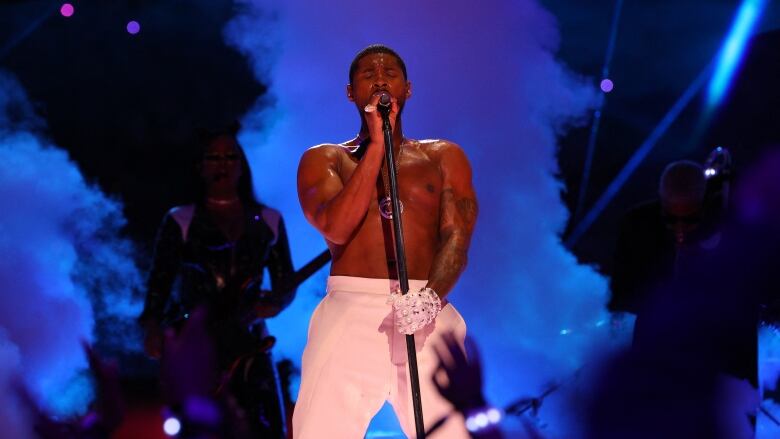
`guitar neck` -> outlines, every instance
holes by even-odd
[[[289,277],[289,284],[294,288],[296,288],[329,262],[330,262],[331,258],[330,250],[325,250]]]

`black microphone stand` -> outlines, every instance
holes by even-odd
[[[409,286],[401,219],[401,212],[397,186],[397,178],[393,150],[392,129],[389,117],[390,105],[378,105],[378,110],[382,116],[385,147],[385,162],[388,167],[389,188],[392,207],[392,220],[395,239],[395,250],[398,278],[402,294],[408,294]],[[414,414],[417,439],[424,439],[425,435],[417,361],[414,335],[406,335],[406,343]]]

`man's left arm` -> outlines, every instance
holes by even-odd
[[[450,292],[466,266],[468,250],[478,211],[478,205],[472,182],[472,171],[466,155],[460,147],[454,143],[444,142],[439,151],[439,163],[443,181],[440,205],[440,219],[439,226],[440,242],[430,270],[427,287],[433,289],[442,299]]]

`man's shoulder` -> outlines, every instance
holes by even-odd
[[[449,140],[443,139],[422,139],[414,141],[419,145],[419,149],[429,152],[441,152],[453,149],[462,149],[459,145]]]
[[[452,159],[468,160],[461,146],[454,142],[443,139],[425,139],[416,141],[418,144],[419,150],[425,153],[430,158],[435,161],[440,162],[445,159],[451,160]]]
[[[337,158],[349,153],[351,147],[340,144],[325,143],[321,144],[315,145],[307,149],[304,153],[304,157],[318,157],[331,159],[333,158]]]
[[[304,152],[301,158],[301,165],[307,167],[311,165],[318,166],[328,163],[335,165],[347,155],[350,153],[349,147],[344,145],[327,143],[323,143],[309,148]]]

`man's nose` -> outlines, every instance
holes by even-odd
[[[373,87],[375,90],[382,89],[386,89],[388,85],[388,84],[385,78],[381,75],[382,74],[378,75],[374,82]]]

